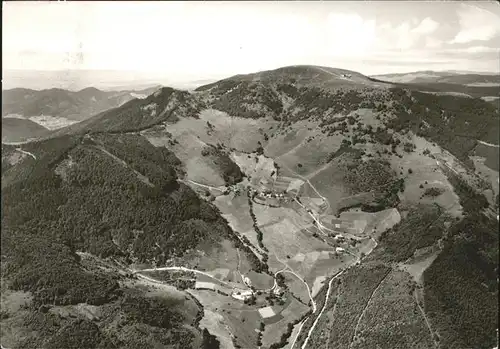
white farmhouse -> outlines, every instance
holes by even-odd
[[[253,296],[253,292],[250,290],[235,290],[231,295],[233,298],[244,301],[247,299],[251,298]]]
[[[243,279],[244,283],[248,286],[252,286],[250,285],[252,284],[250,278],[245,276]]]

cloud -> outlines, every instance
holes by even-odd
[[[457,12],[459,18],[460,30],[450,42],[452,44],[466,43],[478,40],[481,41],[487,41],[493,38],[500,33],[500,16],[484,9],[478,7],[465,4],[461,4]]]
[[[435,51],[434,56],[437,57],[441,57],[445,59],[448,59],[460,61],[468,61],[472,64],[477,64],[487,62],[497,62],[492,64],[491,63],[491,68],[495,68],[492,70],[498,70],[500,59],[500,48],[491,47],[483,46],[471,46],[469,47],[455,48],[451,47],[451,48],[442,49]]]
[[[365,53],[372,46],[376,39],[375,30],[376,20],[365,20],[357,14],[351,13],[330,13],[328,16],[326,26],[327,43],[330,49],[330,53],[334,56],[341,56],[359,55]]]
[[[499,48],[488,47],[484,46],[473,46],[465,49],[464,48],[464,52],[471,53],[498,53],[500,50]]]
[[[431,48],[431,49],[440,47],[443,43],[441,40],[437,40],[437,39],[431,37],[427,37],[426,39],[426,43],[425,44],[426,48]]]
[[[469,6],[449,1],[454,10],[459,9],[460,22],[441,22],[439,10],[434,4],[420,3],[410,11],[392,11],[391,6],[376,2],[377,10],[365,10],[365,5],[356,13],[353,6],[322,5],[306,2],[247,2],[242,12],[240,6],[225,2],[145,2],[131,2],[121,5],[110,2],[99,2],[84,4],[74,2],[45,4],[41,2],[16,4],[11,2],[6,5],[8,12],[3,31],[4,64],[12,68],[52,69],[70,67],[85,69],[110,69],[155,72],[181,79],[202,78],[208,75],[224,76],[295,64],[312,64],[338,66],[351,66],[353,70],[371,69],[371,63],[388,70],[399,65],[422,67],[432,64],[447,67],[454,59],[462,65],[474,65],[471,56],[497,68],[492,59],[499,54],[486,46],[495,46],[475,39],[485,40],[499,32],[500,19],[492,13],[477,8],[480,4]],[[456,36],[454,45],[448,41]]]
[[[466,47],[454,48],[455,47],[448,48],[438,51],[438,53],[452,55],[458,55],[456,56],[471,54],[497,54],[500,52],[500,48],[495,47],[483,46],[470,46]]]
[[[368,64],[379,64],[387,66],[410,67],[420,67],[417,69],[422,69],[421,67],[432,66],[440,65],[441,66],[454,63],[453,61],[449,60],[430,60],[426,61],[418,60],[413,59],[413,60],[407,59],[409,60],[398,60],[393,58],[392,60],[384,59],[371,58],[363,60],[363,63]]]
[[[380,56],[393,58],[416,47],[419,42],[426,43],[428,47],[435,48],[441,46],[442,42],[432,37],[432,34],[436,32],[440,27],[439,23],[434,20],[430,17],[411,17],[398,23],[384,22],[378,22],[372,18],[363,17],[356,13],[330,13],[327,20],[327,39],[326,43],[330,49],[327,53],[333,58],[353,58],[378,57]],[[421,57],[423,52],[419,51],[415,53]]]
[[[379,47],[384,49],[407,50],[413,47],[425,36],[429,37],[433,33],[439,28],[439,23],[433,20],[429,16],[420,21],[420,22],[414,18],[410,20],[403,22],[396,26],[389,23],[384,23],[378,26],[377,30],[378,44]],[[431,38],[429,44],[438,46],[436,41]]]
[[[412,33],[423,35],[428,35],[434,32],[438,29],[439,25],[440,24],[430,18],[430,17],[426,17],[418,26],[413,29],[412,28]]]

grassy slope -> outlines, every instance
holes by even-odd
[[[385,126],[399,133],[412,131],[436,143],[470,166],[469,156],[473,154],[478,140],[498,144],[498,115],[494,108],[486,102],[476,99],[447,96],[437,96],[416,91],[422,86],[413,87],[400,85],[413,91],[409,93],[399,89],[393,89],[388,97],[384,99],[387,105],[373,105],[374,109],[389,116],[384,121]],[[468,326],[469,339],[456,339],[455,346],[467,348],[472,345],[485,346],[494,340],[494,327],[496,322],[491,319],[493,325],[472,335],[478,325],[475,321],[493,312],[475,311],[468,316],[469,309],[465,307],[466,296],[457,296],[457,306],[439,309],[439,302],[450,302],[453,298],[448,290],[449,299],[440,298],[439,292],[446,292],[446,282],[438,281],[438,275],[450,275],[445,266],[451,258],[458,258],[462,263],[466,260],[470,261],[472,270],[478,267],[490,272],[494,269],[490,263],[495,260],[494,255],[484,254],[480,259],[471,254],[476,247],[482,250],[481,243],[460,242],[445,248],[441,257],[429,269],[429,273],[434,272],[435,277],[428,281],[427,287],[429,295],[431,321],[437,322],[436,331],[448,345],[453,337],[449,331]],[[434,243],[445,231],[441,221],[437,222],[441,225],[432,225],[433,229],[426,229],[426,235],[415,238],[414,235],[423,230],[416,228],[428,220],[417,219],[417,225],[407,216],[395,231],[405,234],[385,241],[381,248],[389,253],[390,259],[403,260],[411,256],[417,249]],[[465,272],[469,267],[461,271],[454,267],[452,273],[455,277],[454,281],[448,281],[453,285],[469,285],[462,291],[457,294],[467,294],[475,300],[491,298],[483,294],[470,279],[472,274]],[[291,138],[295,144],[283,148],[288,152],[306,139],[297,133]],[[277,144],[269,147],[269,152],[275,152],[278,146],[283,146],[286,142],[286,138],[281,141],[273,137],[270,142]],[[487,88],[467,87],[465,92],[482,94],[491,92]],[[480,223],[483,219],[480,214],[470,218],[472,226],[486,224]],[[400,145],[395,143],[393,136],[388,145],[395,144],[392,150],[401,155]],[[430,88],[437,91],[450,86],[440,84]],[[317,110],[310,110],[309,118],[316,118]],[[412,163],[403,165],[406,173],[412,167]],[[449,319],[461,319],[457,321],[439,317],[449,313]],[[323,118],[323,124],[330,125],[328,118]],[[483,280],[492,280],[486,272]],[[429,213],[429,219],[436,218],[435,214]],[[308,110],[307,104],[301,103],[303,109]],[[497,309],[488,301],[488,308]],[[372,137],[377,139],[378,135],[372,133]],[[488,235],[488,239],[498,240]],[[343,332],[336,328],[335,333]],[[277,151],[281,156],[284,151]],[[474,195],[471,190],[467,195]],[[298,90],[299,94],[306,92]],[[497,292],[495,287],[491,292]],[[328,109],[326,104],[323,111]],[[389,107],[392,101],[396,101]]]
[[[498,143],[498,125],[496,113],[488,104],[478,100],[449,96],[436,96],[420,93],[412,93],[413,99],[405,99],[398,96],[398,91],[394,90],[388,101],[396,100],[399,105],[391,112],[396,114],[396,118],[388,122],[387,126],[399,132],[413,129],[415,133],[421,131],[422,135],[434,141],[444,147],[461,160],[466,160],[475,147],[476,139]],[[405,256],[409,256],[420,246],[424,246],[428,243],[425,239],[420,242],[418,240],[408,245],[408,240],[403,240],[402,244],[409,247]],[[436,231],[430,230],[429,238],[431,242],[436,240],[442,233],[442,228]],[[442,126],[442,112],[449,117],[446,126]],[[415,232],[414,227],[409,227],[408,238]],[[430,129],[422,128],[423,121],[429,125]],[[388,246],[393,246],[396,242],[388,242]],[[272,138],[272,142],[283,145]],[[277,147],[270,147],[271,152]],[[456,138],[467,134],[467,137]],[[292,137],[298,142],[298,137]],[[425,111],[427,107],[431,111]],[[397,250],[397,247],[389,247]],[[415,130],[414,126],[419,126]]]
[[[245,81],[241,84],[235,79],[214,85],[215,90],[200,92],[198,96],[215,98],[211,106],[221,109],[231,115],[243,116],[258,121],[264,116],[272,118],[283,129],[292,125],[298,120],[306,120],[319,123],[323,134],[348,137],[351,144],[357,148],[372,149],[369,140],[380,144],[387,135],[382,131],[357,126],[361,123],[356,117],[348,118],[349,112],[357,110],[362,106],[388,115],[384,119],[385,126],[400,134],[411,130],[437,142],[464,162],[475,146],[476,139],[498,143],[495,112],[487,103],[474,99],[432,95],[415,92],[411,95],[401,90],[395,89],[388,93],[374,92],[368,95],[358,91],[325,91],[318,87],[304,86],[298,87],[286,76],[277,84],[261,81]],[[380,246],[371,258],[371,263],[346,275],[342,282],[346,282],[348,288],[357,292],[346,292],[346,303],[339,304],[346,318],[341,324],[335,325],[330,342],[347,344],[351,340],[358,311],[347,314],[347,309],[363,309],[367,301],[383,279],[388,266],[379,262],[390,263],[410,257],[416,249],[435,243],[445,230],[441,220],[430,226],[423,225],[436,216],[435,212],[420,209],[416,212],[427,216],[414,218],[412,211],[403,219],[401,224],[384,236]],[[140,102],[134,101],[120,108],[101,114],[73,130],[77,132],[84,132],[86,127],[99,132],[120,132],[145,129],[170,120],[180,109],[173,107],[172,96],[181,108],[182,114],[191,113],[194,117],[203,105],[194,97],[163,89],[161,93]],[[154,166],[159,159],[153,158],[151,164],[143,164],[140,160],[135,170],[152,174],[150,181],[164,180]],[[484,280],[490,280],[491,265],[473,256],[471,260],[476,268],[484,269]],[[428,283],[438,300],[430,304],[439,304],[444,284],[436,278]],[[493,333],[488,328],[469,340],[476,344],[489,343]],[[437,311],[433,318],[441,335],[454,326],[438,318],[444,311]],[[155,240],[145,239],[137,246],[132,246],[147,257]],[[401,146],[393,135],[384,147],[389,150],[393,144],[393,155],[381,155],[382,158],[402,153]],[[383,205],[398,205],[398,200],[393,196],[400,188],[382,195]],[[13,168],[5,176],[11,180],[32,176],[27,172]],[[467,319],[465,307],[453,307],[453,318]],[[456,285],[469,283],[470,274],[456,272]],[[299,159],[307,155],[307,145],[302,152],[299,147],[291,153]],[[43,196],[43,204],[59,203],[57,196]],[[478,325],[474,321],[482,317],[477,313],[472,322],[459,321],[457,326]],[[361,183],[356,176],[348,176],[351,183],[370,185],[370,180]],[[281,155],[291,151],[287,144],[276,151]],[[270,141],[262,141],[265,149],[272,150],[273,136]],[[149,219],[138,218],[133,224],[146,225]],[[484,261],[490,261],[495,257],[486,249]],[[137,175],[129,173],[128,182],[132,177],[142,189],[144,184],[137,182]],[[187,226],[199,233],[199,223]],[[446,268],[437,268],[436,275],[447,273]],[[476,284],[472,284],[472,291],[466,295],[476,295]],[[481,222],[480,215],[471,217],[473,222]],[[96,231],[106,231],[106,227],[96,225]],[[453,243],[445,251],[456,251]],[[82,176],[83,184],[87,185],[88,176]],[[463,137],[456,141],[457,135],[465,134],[469,137]],[[145,188],[146,196],[155,191]],[[415,235],[415,231],[423,231],[425,235]],[[467,247],[469,243],[466,238],[462,243]],[[357,299],[351,299],[349,295],[356,295]],[[457,300],[462,304],[465,296]],[[369,166],[359,173],[366,173]],[[341,121],[334,116],[345,117]],[[307,173],[314,169],[313,163]],[[159,221],[164,218],[159,212]],[[339,149],[335,148],[330,151],[334,153]],[[478,241],[479,247],[485,241]],[[360,167],[355,161],[354,168]],[[71,227],[72,222],[64,221]],[[439,305],[434,305],[434,309],[439,309]],[[278,148],[281,142],[275,141]],[[148,108],[153,102],[156,106]],[[350,191],[357,190],[355,185]],[[113,148],[116,144],[107,144]],[[373,155],[377,147],[373,147]],[[102,245],[101,240],[96,245]]]

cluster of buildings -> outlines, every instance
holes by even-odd
[[[275,296],[279,296],[278,297],[283,295],[284,291],[285,290],[280,287],[281,286],[277,286],[272,290],[274,291],[272,291]]]
[[[288,197],[285,194],[281,193],[274,193],[269,190],[265,191],[267,192],[258,192],[257,190],[257,196],[263,198],[271,198],[284,199]]]
[[[238,300],[245,301],[252,298],[254,296],[254,292],[252,289],[252,284],[250,278],[244,275],[243,280],[244,284],[250,288],[251,289],[245,290],[237,289],[233,289],[233,291],[231,295],[232,297]]]
[[[337,234],[334,236],[334,240],[337,242],[341,243],[345,241],[346,240],[344,236],[341,234]]]
[[[285,193],[281,193],[275,192],[269,189],[259,190],[251,188],[249,190],[251,196],[253,197],[259,202],[264,204],[277,205],[281,202],[290,200],[290,196]]]
[[[238,300],[244,301],[249,299],[253,297],[254,295],[253,291],[251,290],[234,290],[230,296]]]

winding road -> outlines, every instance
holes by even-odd
[[[479,143],[484,145],[487,146],[499,148],[500,146],[500,145],[496,144],[494,144],[486,142],[479,140],[477,140]]]
[[[425,321],[427,327],[430,333],[431,339],[434,343],[435,348],[439,348],[439,342],[437,342],[434,336],[434,332],[433,331],[429,320],[423,308],[418,300],[417,293],[417,289],[414,290],[414,295],[415,301]]]
[[[37,157],[35,155],[30,152],[23,150],[20,148],[16,148],[16,150],[26,155],[30,156],[35,160],[37,160]]]
[[[191,180],[185,180],[179,179],[178,181],[183,183],[186,184],[188,182],[195,185],[208,189],[217,190],[221,192],[224,192],[225,190],[218,187],[214,187],[212,186],[206,185],[199,183],[196,182]]]
[[[330,209],[331,206],[327,198],[321,195],[320,193],[315,187],[309,180],[309,179],[299,174],[298,173],[287,166],[283,164],[281,165],[291,172],[296,176],[303,180],[311,186],[311,187],[322,200],[327,204],[327,208],[323,211],[326,212]]]
[[[290,349],[294,348],[306,322],[317,313],[318,309],[317,304],[313,297],[309,286],[301,276],[294,271],[285,263],[278,259],[284,266],[281,270],[274,272],[274,282],[273,287],[259,291],[268,292],[273,291],[277,286],[277,275],[281,273],[288,273],[292,274],[305,284],[311,303],[313,313],[303,320],[299,325],[298,331],[291,345]],[[317,325],[327,306],[329,301],[331,290],[334,280],[341,276],[351,267],[358,264],[372,252],[377,247],[377,241],[371,238],[375,243],[374,247],[366,253],[364,257],[359,259],[350,266],[334,275],[329,281],[324,303],[314,321],[300,349],[306,349],[310,338],[313,334]],[[150,269],[135,270],[132,272],[136,273],[152,271],[173,270],[191,272],[204,275],[229,287],[233,288],[233,285],[218,279],[206,272],[194,269],[183,267],[171,266],[173,267],[148,268]],[[325,230],[331,232],[334,231],[324,226],[318,218],[309,211],[304,205],[295,198],[293,199],[304,209],[305,209],[316,223],[319,230],[325,235]],[[293,173],[307,182],[316,193],[320,197],[326,202],[329,209],[330,205],[328,200],[318,192],[316,188],[304,177],[299,175],[294,171],[288,168]],[[187,185],[187,182],[209,189],[213,189],[223,191],[219,188],[209,186],[189,180],[179,180]],[[244,275],[240,273],[238,265],[238,271],[244,284],[248,287],[244,279]],[[363,315],[362,313],[358,321],[358,325]],[[142,277],[149,278],[141,274]],[[237,237],[244,243],[239,236]],[[238,262],[239,265],[239,257]]]
[[[347,271],[352,267],[357,265],[365,258],[370,254],[371,254],[378,244],[375,239],[371,238],[375,243],[375,246],[371,250],[365,254],[365,256],[357,261],[347,268],[333,276],[329,283],[324,304],[320,312],[313,323],[301,348],[301,349],[305,349],[308,343],[309,339],[314,331],[315,328],[328,304],[330,294],[332,285],[333,285],[333,281]],[[293,349],[298,338],[302,330],[302,328],[305,323],[309,318],[308,316],[302,323],[290,349]]]
[[[276,283],[276,276],[280,273],[288,273],[292,274],[298,278],[305,285],[307,289],[308,295],[310,299],[313,310],[313,313],[315,313],[317,309],[317,306],[315,301],[313,297],[309,286],[301,276],[300,276],[292,270],[287,266],[286,267],[275,273],[275,286],[270,290],[273,290],[277,284]]]
[[[338,273],[333,277],[332,278],[329,283],[324,304],[320,312],[313,323],[303,344],[301,348],[301,349],[305,349],[308,343],[309,339],[313,332],[317,324],[328,304],[331,288],[334,280],[340,276],[345,272],[345,270]],[[299,336],[300,332],[300,330],[297,335],[297,337]],[[290,348],[293,349],[293,346]],[[304,322],[308,320],[306,318],[306,320]],[[295,345],[295,340],[294,343]]]
[[[160,271],[165,271],[172,270],[190,272],[197,273],[208,277],[215,280],[228,286],[233,287],[232,285],[226,282],[216,278],[208,273],[199,270],[182,267],[177,267],[173,266],[175,267],[168,267],[152,268],[137,270],[133,270],[133,273],[136,274],[143,272]]]
[[[311,302],[312,310],[312,314],[306,318],[300,323],[298,331],[291,345],[290,349],[294,349],[298,338],[302,331],[304,324],[308,321],[310,317],[317,313],[318,309],[317,304],[313,297],[309,286],[302,277],[298,275],[295,271],[291,270],[287,264],[278,259],[284,266],[282,269],[274,273],[274,284],[270,289],[259,290],[265,292],[271,292],[278,286],[276,279],[278,274],[283,273],[288,273],[292,274],[305,284]],[[324,303],[307,334],[304,342],[301,347],[301,349],[305,349],[307,346],[310,338],[313,334],[316,327],[328,304],[332,286],[335,279],[339,277],[347,271],[351,267],[358,264],[372,252],[377,245],[377,242],[372,238],[376,245],[364,256],[347,268],[339,272],[332,277],[329,282]],[[199,270],[182,267],[168,267],[152,268],[140,270],[135,270],[132,272],[136,273],[152,271],[173,270],[191,272],[204,275],[214,280],[222,283],[228,286],[233,287],[232,285],[228,283],[216,278],[208,273]],[[306,207],[295,198],[293,199],[304,209],[305,209],[312,218],[317,224],[317,226],[322,233],[325,234],[324,230],[332,232],[334,231],[324,226],[319,219],[315,217],[312,213],[308,211]],[[316,188],[305,177],[301,176],[291,169],[286,168],[296,175],[307,182],[316,193],[320,197],[326,202],[329,209],[330,205],[328,200],[318,192]],[[182,182],[188,182],[203,187],[223,191],[219,188],[213,187],[194,182],[190,180],[185,181],[179,180]],[[248,287],[244,281],[244,275],[240,273],[243,283]],[[243,242],[239,236],[237,237]]]
[[[294,201],[296,201],[302,208],[306,210],[306,211],[313,219],[316,222],[319,229],[323,234],[325,234],[323,230],[323,229],[327,230],[331,232],[335,232],[334,231],[324,226],[309,210],[295,198],[294,197]]]
[[[234,285],[219,279],[208,273],[200,270],[183,267],[168,267],[150,268],[138,270],[132,270],[132,274],[137,274],[150,280],[159,281],[152,278],[140,274],[141,272],[164,271],[170,271],[168,270],[191,272],[203,275],[208,277],[229,287],[234,288]],[[270,291],[274,290],[277,286],[276,278],[278,274],[287,272],[294,275],[305,284],[310,299],[313,307],[313,312],[316,312],[316,303],[313,298],[309,287],[307,283],[297,274],[292,270],[284,263],[282,262],[285,266],[284,268],[278,271],[274,275],[274,283],[272,287],[267,289],[256,289],[256,291],[270,292]],[[248,288],[248,286],[244,280],[244,275],[240,273],[243,282]]]

